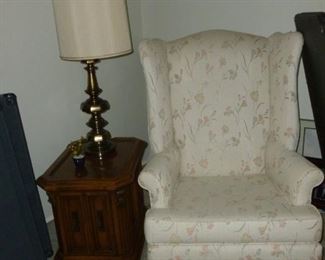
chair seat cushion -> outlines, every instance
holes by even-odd
[[[322,222],[320,214],[313,205],[301,206],[293,206],[266,175],[258,175],[245,176],[191,177],[181,177],[175,191],[174,198],[169,209],[152,209],[147,212],[145,224],[146,239],[150,243],[249,243],[272,242],[319,242],[321,237]]]

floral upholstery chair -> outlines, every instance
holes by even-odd
[[[191,259],[232,260],[271,259],[312,260],[321,259],[322,249],[320,242],[322,231],[322,219],[316,208],[310,204],[312,188],[322,182],[323,176],[320,170],[295,152],[299,133],[297,97],[297,72],[303,41],[299,33],[276,33],[268,38],[236,32],[213,30],[199,33],[173,41],[145,40],[140,44],[140,53],[146,79],[148,99],[149,135],[151,147],[155,154],[143,170],[139,178],[140,186],[149,191],[151,204],[145,219],[145,235],[148,245],[148,260],[184,260]]]

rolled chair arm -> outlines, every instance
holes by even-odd
[[[138,181],[139,185],[143,188],[149,191],[150,200],[151,208],[168,208],[170,203],[171,198],[176,184],[178,180],[179,172],[179,161],[180,161],[178,149],[174,146],[170,146],[170,147],[159,153],[155,154],[153,158],[149,161],[140,174]]]
[[[286,194],[293,205],[305,205],[311,203],[312,189],[322,183],[324,176],[321,170],[298,153],[289,150],[279,144],[272,144],[267,147],[266,168],[267,172],[271,178],[272,181]]]

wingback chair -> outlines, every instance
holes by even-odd
[[[145,235],[148,246],[148,260],[197,260],[201,259],[222,260],[278,259],[303,260],[321,259],[322,248],[319,242],[322,234],[322,222],[320,214],[310,203],[312,189],[323,181],[323,175],[319,169],[295,152],[299,133],[297,97],[297,72],[303,41],[301,34],[293,32],[283,34],[276,33],[267,38],[248,34],[219,30],[212,30],[191,35],[174,41],[146,40],[140,44],[140,54],[146,80],[150,144],[154,155],[140,174],[139,183],[143,188],[149,191],[151,206],[145,217]]]

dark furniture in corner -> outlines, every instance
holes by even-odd
[[[133,138],[113,138],[112,140],[116,146],[116,154],[110,157],[105,157],[102,162],[94,157],[86,157],[85,166],[81,169],[75,169],[70,152],[67,148],[37,182],[47,193],[53,208],[56,230],[58,235],[59,249],[56,255],[55,259],[77,260],[81,259],[86,260],[133,260],[140,259],[144,239],[143,230],[144,214],[143,193],[137,182],[138,176],[142,167],[142,158],[146,145],[143,141]]]
[[[295,22],[297,30],[303,34],[304,40],[304,45],[302,55],[303,61],[309,93],[316,129],[321,151],[322,159],[310,158],[306,158],[308,159],[324,171],[325,169],[325,12],[312,12],[310,13],[303,13],[295,15]],[[322,184],[314,189],[313,196],[313,204],[319,208],[325,209],[325,181]]]
[[[27,260],[43,260],[52,255],[52,250],[48,232],[37,188],[34,177],[32,166],[24,133],[16,98],[15,94],[4,94],[0,96],[0,259]]]

